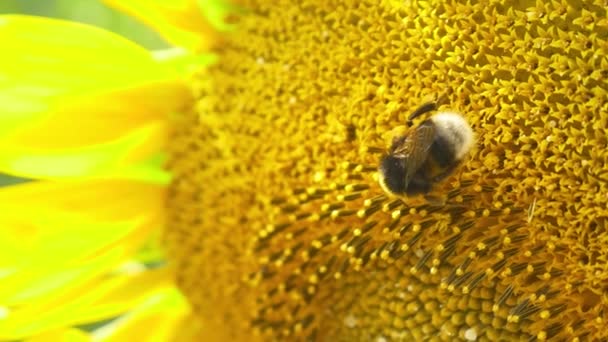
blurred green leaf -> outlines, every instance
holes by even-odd
[[[81,0],[77,1],[69,0],[2,0],[0,3],[0,14],[25,14],[42,16],[70,20],[89,24],[109,30],[119,34],[149,49],[157,49],[166,48],[167,44],[153,31],[129,16],[105,6],[100,1],[94,0]]]
[[[0,173],[0,187],[3,186],[13,185],[25,182],[29,180],[21,178],[8,175]]]

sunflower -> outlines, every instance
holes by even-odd
[[[152,55],[105,32],[79,25],[32,18],[7,17],[0,28],[11,72],[2,93],[9,112],[2,127],[1,171],[40,180],[3,189],[4,240],[1,338],[20,338],[36,334],[85,334],[65,327],[116,317],[97,336],[123,330],[163,337],[176,329],[194,339],[210,341],[292,340],[397,341],[424,340],[605,340],[608,300],[608,151],[608,24],[605,1],[380,1],[242,1],[236,7],[218,6],[200,17],[204,1],[185,1],[182,7],[155,6],[143,1],[118,2],[122,8],[144,20],[190,54]],[[476,136],[476,147],[458,169],[432,191],[446,198],[443,203],[427,203],[423,199],[392,197],[378,185],[378,162],[409,113],[427,98],[441,95],[447,100],[439,109],[459,111],[470,121]],[[170,268],[147,267],[145,254],[161,241]],[[218,61],[209,66],[193,56],[202,51],[213,51]],[[174,283],[186,297],[192,312],[179,305]],[[218,11],[231,22],[205,20]],[[150,321],[163,329],[164,336],[150,330]],[[65,66],[59,72],[49,74],[49,65]],[[161,169],[159,149],[168,156]]]

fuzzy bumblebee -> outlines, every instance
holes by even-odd
[[[434,185],[450,175],[472,148],[474,141],[473,130],[465,119],[460,114],[452,112],[440,112],[423,121],[420,125],[409,130],[403,135],[395,137],[387,155],[383,156],[380,162],[379,173],[379,182],[385,192],[395,195],[405,195],[409,196],[429,193]],[[423,105],[409,116],[409,121],[436,108],[435,103]]]

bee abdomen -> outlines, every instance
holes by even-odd
[[[388,155],[381,159],[380,171],[383,176],[381,179],[381,186],[386,190],[394,194],[405,194],[407,187],[406,180],[403,176],[406,172],[406,158],[394,157],[396,156]]]
[[[453,144],[445,138],[443,136],[437,135],[433,143],[430,148],[430,153],[434,161],[441,167],[446,167],[455,162],[456,155],[455,152],[455,148]]]
[[[435,125],[437,131],[435,141],[432,145],[437,145],[435,151],[433,156],[437,157],[437,161],[447,158],[451,158],[451,162],[460,161],[469,151],[473,145],[474,137],[472,129],[463,117],[457,113],[447,112],[435,114],[431,119]]]

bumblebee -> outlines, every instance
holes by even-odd
[[[379,182],[384,191],[390,194],[398,196],[412,196],[422,194],[426,196],[432,189],[434,184],[439,182],[451,174],[471,149],[474,143],[474,137],[472,129],[463,116],[453,112],[440,112],[423,121],[417,126],[410,129],[403,135],[394,138],[387,155],[382,157],[379,168]],[[436,102],[430,102],[422,105],[408,117],[408,121],[434,110],[438,107]]]

